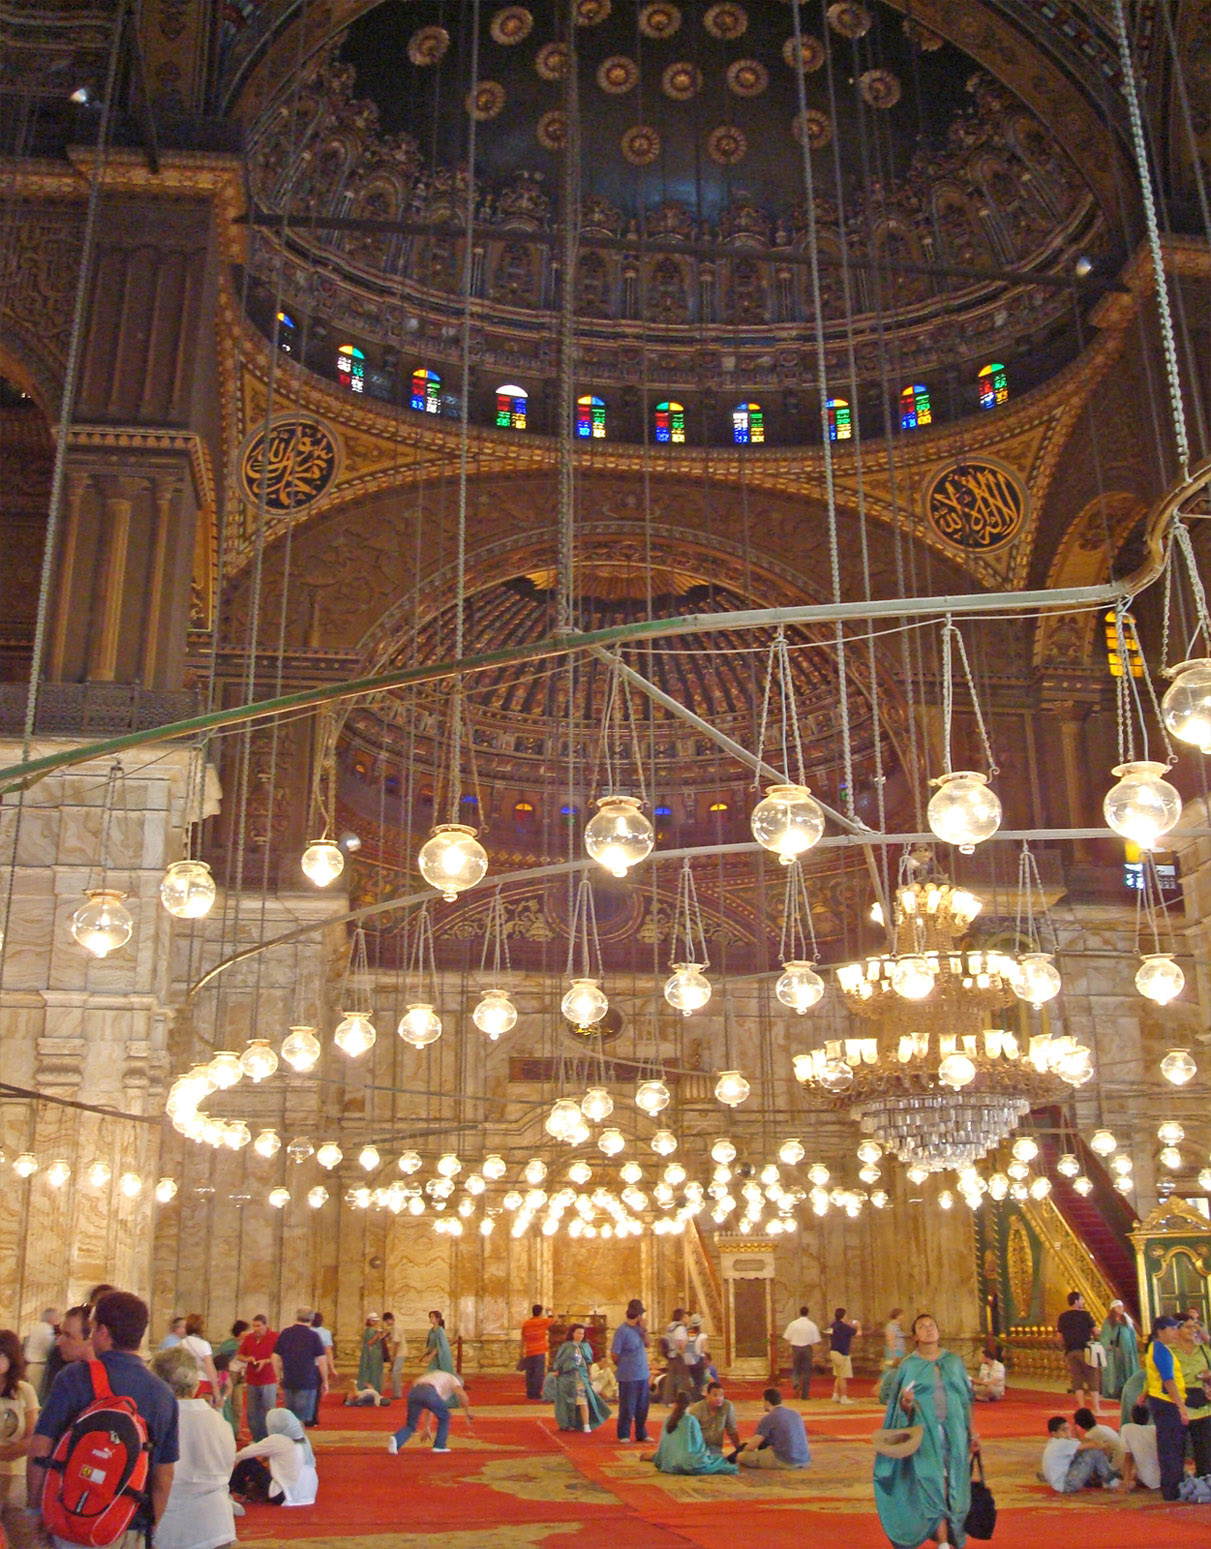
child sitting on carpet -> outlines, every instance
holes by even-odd
[[[372,1387],[359,1387],[356,1379],[350,1379],[348,1392],[343,1401],[345,1407],[384,1407],[392,1403],[390,1396],[380,1394]]]

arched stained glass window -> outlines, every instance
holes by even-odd
[[[276,315],[276,341],[280,349],[287,353],[293,353],[293,343],[295,336],[295,325],[293,319],[283,311],[278,311]]]
[[[498,428],[525,430],[528,395],[526,390],[514,384],[508,384],[498,387],[496,394],[496,424]]]
[[[829,441],[844,441],[852,438],[852,421],[850,405],[847,400],[840,398],[829,398],[826,403],[828,437]]]
[[[982,367],[978,375],[980,394],[980,408],[991,409],[1007,402],[1009,394],[1006,369],[1002,363],[990,363]]]
[[[605,439],[606,410],[604,401],[598,397],[584,394],[577,399],[576,435],[581,438]]]
[[[931,424],[932,420],[932,412],[928,388],[920,384],[907,386],[902,390],[900,398],[901,426],[905,431]]]
[[[352,392],[362,393],[364,389],[365,362],[363,352],[352,344],[344,344],[339,347],[337,358],[337,370],[340,381]]]
[[[1125,612],[1122,619],[1123,643],[1131,678],[1142,678],[1144,672],[1142,656],[1133,615]],[[1118,631],[1116,627],[1116,615],[1113,610],[1104,614],[1104,631],[1109,670],[1112,677],[1124,677],[1124,664],[1119,648]]]
[[[411,408],[416,411],[439,414],[441,406],[441,381],[439,375],[427,368],[419,367],[412,373]]]
[[[655,438],[658,443],[685,443],[685,423],[683,406],[677,402],[667,401],[657,405],[655,412]]]
[[[732,413],[734,444],[762,444],[764,440],[763,412],[758,402],[744,402],[736,406]]]

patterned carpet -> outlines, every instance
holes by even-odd
[[[476,1435],[469,1436],[461,1415],[453,1423],[450,1455],[435,1456],[415,1438],[397,1459],[385,1453],[386,1434],[404,1420],[402,1403],[381,1410],[347,1409],[330,1400],[321,1427],[312,1432],[322,1484],[316,1506],[291,1510],[252,1506],[239,1524],[239,1540],[270,1549],[306,1543],[307,1549],[608,1549],[733,1549],[758,1534],[763,1542],[843,1542],[845,1549],[887,1549],[872,1505],[870,1432],[882,1422],[881,1410],[868,1398],[845,1410],[818,1398],[803,1407],[813,1454],[810,1470],[775,1474],[745,1470],[735,1477],[685,1478],[660,1474],[640,1459],[641,1447],[617,1443],[612,1422],[592,1435],[557,1432],[548,1405],[517,1403],[518,1378],[485,1378],[472,1384]],[[1051,1542],[1093,1549],[1204,1549],[1211,1540],[1211,1507],[1170,1506],[1149,1492],[1058,1497],[1036,1478],[1046,1418],[1064,1409],[1057,1395],[1019,1390],[1002,1404],[979,1409],[987,1473],[1001,1511],[994,1543],[1002,1549],[1032,1549]],[[757,1388],[734,1387],[742,1435],[748,1434],[761,1410]],[[652,1412],[652,1435],[665,1411]]]

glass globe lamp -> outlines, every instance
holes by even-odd
[[[655,1079],[643,1081],[637,1085],[635,1097],[636,1106],[651,1117],[663,1111],[670,1104],[671,1096],[667,1087],[662,1081]]]
[[[1175,1146],[1166,1146],[1159,1152],[1158,1160],[1162,1166],[1171,1171],[1179,1171],[1182,1165],[1182,1158],[1180,1150]]]
[[[976,1068],[974,1063],[966,1054],[954,1053],[944,1058],[939,1065],[938,1078],[941,1083],[956,1091],[968,1085],[976,1078]]]
[[[271,1076],[278,1068],[278,1057],[266,1039],[252,1039],[240,1056],[240,1063],[245,1074],[255,1083],[259,1083]]]
[[[988,785],[987,776],[971,771],[959,771],[943,775],[936,782],[938,788],[928,803],[927,818],[930,829],[939,840],[958,847],[962,854],[972,854],[976,845],[993,836],[999,828],[1002,817],[1001,801]]]
[[[614,1100],[606,1088],[597,1086],[588,1088],[580,1103],[580,1108],[585,1118],[594,1123],[603,1122],[614,1111]]]
[[[783,864],[788,865],[813,847],[822,836],[825,824],[823,811],[806,786],[788,783],[771,787],[761,801],[754,807],[750,820],[752,834],[759,845],[775,854]]]
[[[458,894],[475,886],[482,880],[488,870],[488,856],[478,840],[476,828],[458,823],[439,824],[418,852],[418,866],[426,882],[437,890],[446,901],[453,901]]]
[[[210,912],[216,897],[216,886],[208,864],[199,860],[186,859],[170,863],[160,884],[161,901],[167,912],[177,918],[196,919],[204,917]]]
[[[493,1153],[485,1157],[482,1166],[482,1176],[491,1181],[497,1181],[504,1177],[507,1171],[507,1166],[503,1158],[497,1154]]]
[[[1148,850],[1155,848],[1157,841],[1175,825],[1181,815],[1182,803],[1178,790],[1164,778],[1167,766],[1158,762],[1144,760],[1125,763],[1114,768],[1118,781],[1107,793],[1103,802],[1103,812],[1110,830]]]
[[[65,1159],[55,1159],[47,1168],[45,1174],[48,1182],[52,1187],[61,1188],[71,1177],[71,1166]]]
[[[497,988],[486,991],[473,1009],[472,1018],[474,1026],[494,1042],[514,1027],[518,1019],[518,1012],[507,991]]]
[[[1211,1194],[1211,1167],[1204,1167],[1197,1173],[1197,1180],[1199,1187]]]
[[[663,1181],[673,1187],[678,1187],[686,1181],[687,1174],[685,1168],[679,1163],[671,1163],[663,1170]]]
[[[830,1059],[825,1062],[820,1071],[819,1084],[826,1091],[833,1095],[838,1095],[846,1091],[854,1083],[853,1071],[846,1061],[839,1059]]]
[[[1029,1183],[1029,1195],[1036,1200],[1041,1200],[1049,1196],[1052,1191],[1052,1184],[1046,1176],[1037,1176]]]
[[[687,1017],[707,1004],[711,998],[712,988],[700,965],[692,963],[673,964],[673,973],[664,984],[664,996],[670,1006]]]
[[[282,1142],[276,1131],[272,1129],[265,1129],[258,1133],[253,1143],[253,1149],[261,1158],[270,1159],[281,1149]]]
[[[316,1185],[309,1190],[306,1197],[308,1205],[314,1209],[319,1209],[327,1202],[329,1195],[325,1187],[321,1185]]]
[[[1158,1127],[1157,1137],[1163,1145],[1179,1145],[1185,1138],[1185,1128],[1179,1121],[1169,1120],[1164,1122]]]
[[[624,1183],[630,1186],[636,1185],[642,1180],[643,1174],[642,1168],[637,1162],[629,1161],[620,1168],[620,1177]]]
[[[1135,984],[1140,994],[1161,1006],[1166,1005],[1184,989],[1185,979],[1182,969],[1169,954],[1148,954],[1143,956],[1140,966],[1135,975]]]
[[[159,1179],[156,1185],[154,1193],[156,1201],[161,1204],[168,1204],[177,1195],[178,1187],[176,1180],[168,1175]]]
[[[336,1046],[350,1058],[358,1058],[375,1045],[377,1034],[369,1013],[351,1012],[343,1014],[334,1031],[333,1040]]]
[[[289,1159],[298,1166],[314,1155],[314,1148],[309,1140],[304,1137],[296,1137],[287,1145],[286,1152]]]
[[[599,1149],[608,1157],[613,1157],[625,1149],[625,1138],[619,1129],[611,1127],[602,1131],[598,1137],[597,1144]]]
[[[676,1137],[668,1129],[659,1129],[651,1138],[649,1144],[654,1153],[660,1156],[669,1156],[676,1151],[678,1143]]]
[[[802,1143],[796,1138],[791,1138],[784,1141],[779,1148],[778,1155],[781,1162],[787,1165],[796,1165],[803,1160],[806,1153]]]
[[[1161,700],[1161,714],[1167,729],[1178,740],[1191,744],[1204,754],[1211,753],[1211,657],[1190,659],[1171,669],[1172,682]]]
[[[1093,1191],[1094,1187],[1092,1180],[1082,1173],[1073,1180],[1073,1189],[1083,1197],[1087,1197]]]
[[[440,1157],[435,1165],[435,1170],[440,1177],[447,1179],[455,1178],[462,1170],[462,1164],[460,1158],[454,1153],[445,1153]]]
[[[1062,1176],[1068,1179],[1075,1179],[1080,1174],[1080,1165],[1076,1156],[1071,1153],[1063,1153],[1056,1163],[1056,1171]]]
[[[90,1164],[86,1173],[87,1180],[93,1187],[100,1188],[109,1182],[111,1175],[111,1169],[105,1161],[97,1160]]]
[[[743,1103],[749,1095],[751,1090],[750,1084],[738,1070],[722,1072],[715,1085],[715,1096],[721,1102],[730,1107],[735,1107]]]
[[[713,1160],[723,1166],[729,1165],[735,1158],[737,1153],[735,1145],[729,1139],[720,1137],[712,1145],[710,1154]]]
[[[892,989],[903,998],[912,1001],[922,1000],[930,994],[934,987],[934,971],[928,960],[920,954],[911,953],[901,955],[896,959],[891,978]]]
[[[565,1098],[556,1101],[547,1117],[544,1127],[552,1137],[562,1141],[575,1131],[581,1121],[581,1116],[578,1105],[573,1099]]]
[[[1124,1195],[1132,1191],[1134,1184],[1133,1178],[1128,1174],[1124,1174],[1116,1177],[1113,1181],[1113,1185],[1116,1190]]]
[[[523,1170],[523,1178],[529,1185],[536,1186],[544,1181],[547,1175],[547,1166],[540,1158],[534,1157],[529,1160]]]
[[[989,1177],[988,1184],[988,1191],[991,1198],[998,1202],[1005,1199],[1009,1191],[1010,1180],[1004,1173],[996,1172]]]
[[[1196,1063],[1186,1049],[1176,1049],[1169,1052],[1160,1063],[1161,1072],[1168,1081],[1179,1087],[1187,1084],[1197,1072]]]
[[[608,1009],[608,1000],[595,978],[572,978],[569,988],[561,1000],[561,1011],[565,1018],[577,1028],[591,1027],[603,1019]]]
[[[1111,1170],[1117,1175],[1122,1176],[1133,1172],[1133,1162],[1131,1157],[1123,1152],[1111,1158]]]
[[[1034,1160],[1038,1155],[1039,1149],[1036,1141],[1030,1136],[1020,1136],[1014,1142],[1011,1149],[1012,1156],[1019,1161],[1028,1163]]]
[[[87,900],[72,916],[70,926],[72,937],[94,958],[103,959],[126,944],[133,934],[133,918],[122,902],[124,895],[114,890],[100,889],[87,892]]]
[[[316,1150],[315,1157],[317,1163],[327,1171],[335,1169],[343,1159],[343,1152],[340,1146],[334,1142],[325,1142]]]
[[[126,1172],[121,1175],[119,1182],[119,1188],[124,1196],[131,1199],[135,1198],[141,1193],[143,1186],[143,1181],[139,1174],[132,1172]]]
[[[230,1150],[239,1150],[251,1143],[252,1137],[251,1132],[246,1123],[242,1121],[235,1121],[228,1126],[224,1136],[224,1143]]]
[[[227,1090],[233,1087],[243,1078],[244,1070],[239,1056],[231,1051],[222,1050],[217,1052],[207,1064],[207,1070],[216,1090]]]
[[[379,1167],[381,1159],[378,1149],[372,1143],[368,1143],[360,1149],[358,1156],[358,1164],[367,1172],[371,1172]]]
[[[291,1027],[281,1049],[281,1057],[297,1073],[306,1073],[312,1070],[318,1062],[322,1051],[320,1041],[314,1028],[306,1025],[297,1025]]]
[[[877,1166],[869,1165],[864,1165],[859,1170],[859,1177],[862,1182],[869,1185],[876,1183],[879,1179],[881,1175],[881,1171]]]
[[[1024,1181],[1029,1177],[1030,1169],[1026,1162],[1015,1160],[1009,1163],[1006,1168],[1009,1177],[1016,1181]]]
[[[1065,1081],[1074,1087],[1083,1086],[1093,1079],[1094,1069],[1091,1050],[1086,1046],[1078,1044],[1062,1054],[1056,1065],[1056,1073]]]
[[[804,1014],[821,1001],[826,986],[811,963],[803,960],[790,960],[783,965],[783,972],[776,982],[775,994],[778,1001],[799,1014]]]
[[[1097,1155],[1104,1158],[1110,1156],[1117,1148],[1117,1139],[1110,1130],[1102,1128],[1096,1131],[1090,1139],[1090,1147]]]
[[[861,1141],[856,1150],[856,1154],[859,1160],[867,1165],[876,1165],[883,1157],[883,1148],[878,1142],[871,1139]]]
[[[268,1196],[268,1203],[275,1208],[282,1209],[290,1202],[291,1197],[290,1192],[287,1188],[279,1186],[270,1190]]]
[[[625,877],[630,868],[644,860],[652,851],[655,841],[654,827],[641,810],[641,803],[637,798],[621,795],[608,795],[597,800],[597,811],[585,827],[585,844],[588,855],[617,878]]]
[[[442,1035],[442,1022],[434,1007],[427,1003],[417,1003],[407,1007],[397,1026],[397,1034],[412,1047],[419,1049],[434,1043]]]
[[[1018,999],[1029,1003],[1037,1009],[1044,1003],[1053,999],[1061,988],[1060,974],[1051,961],[1051,954],[1039,952],[1023,953],[1018,960],[1016,971],[1012,978],[1012,988]]]
[[[336,843],[325,837],[308,844],[302,855],[300,863],[302,871],[315,886],[322,888],[328,886],[340,876],[345,866],[344,853]]]

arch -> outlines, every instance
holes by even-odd
[[[900,406],[901,428],[907,430],[919,428],[932,423],[932,411],[928,387],[923,384],[910,384],[903,388],[900,395]]]
[[[528,392],[523,388],[514,384],[503,384],[496,389],[496,424],[498,428],[526,429]]]
[[[659,443],[685,444],[685,427],[684,408],[679,402],[665,401],[656,406],[654,414],[655,440]]]
[[[737,404],[732,413],[733,437],[735,444],[742,445],[764,443],[764,425],[762,408],[758,402],[749,401]]]
[[[581,395],[577,400],[576,434],[579,438],[596,439],[604,439],[606,432],[606,410],[604,401],[599,397],[591,395]]]
[[[828,437],[829,441],[844,441],[852,438],[852,413],[849,401],[839,397],[832,397],[827,400],[825,405]]]
[[[999,407],[1009,400],[1009,392],[1006,367],[998,362],[989,362],[979,369],[978,378],[980,397],[979,402],[980,408],[985,410]]]
[[[410,406],[414,411],[439,414],[441,410],[441,379],[437,373],[425,367],[418,367],[412,372]]]
[[[363,352],[352,344],[346,343],[339,346],[337,353],[336,367],[339,381],[350,391],[356,393],[363,393],[365,382],[365,358]]]

